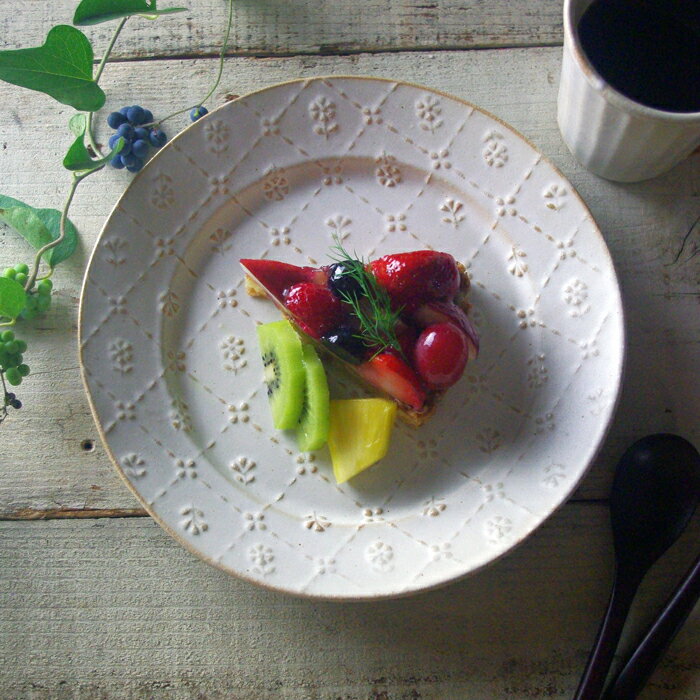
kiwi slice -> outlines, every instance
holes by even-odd
[[[287,319],[258,326],[257,330],[260,349],[264,367],[264,376],[273,419],[274,427],[278,429],[292,429],[298,424],[304,403],[305,372],[302,354],[302,344],[298,335]]]
[[[321,361],[314,348],[311,344],[303,344],[302,351],[305,373],[305,389],[302,409],[297,428],[297,443],[300,450],[309,451],[318,449],[326,443],[329,431],[329,390],[325,372]]]

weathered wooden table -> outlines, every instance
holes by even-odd
[[[98,439],[79,376],[75,338],[79,292],[87,257],[106,216],[130,179],[124,171],[107,170],[83,182],[70,215],[82,233],[82,248],[55,274],[56,292],[51,313],[25,330],[34,373],[21,388],[25,407],[0,427],[0,697],[288,698],[568,698],[574,690],[607,600],[613,566],[607,500],[615,460],[632,440],[650,432],[674,431],[700,444],[700,256],[692,258],[700,233],[693,232],[680,259],[674,262],[684,236],[700,213],[700,156],[695,155],[666,175],[642,184],[622,185],[603,181],[580,168],[563,145],[554,119],[561,51],[561,3],[548,0],[367,0],[351,3],[329,0],[239,0],[223,79],[211,104],[281,80],[323,74],[361,74],[405,79],[454,93],[496,114],[522,132],[565,173],[587,202],[604,234],[619,272],[627,315],[629,349],[622,401],[602,452],[574,497],[521,547],[480,574],[436,592],[379,604],[329,604],[283,597],[226,576],[181,549],[143,511],[113,471]],[[108,93],[107,110],[138,102],[163,115],[186,105],[212,81],[226,13],[225,0],[192,0],[190,12],[157,21],[130,20],[102,81]],[[3,193],[37,206],[60,208],[69,182],[60,162],[70,139],[65,123],[72,112],[37,94],[0,83],[3,107],[0,161]],[[643,694],[643,698],[700,698],[700,610],[696,608]],[[697,552],[700,524],[697,515],[687,533],[658,564],[644,585],[628,625],[625,646],[642,630]],[[51,25],[70,22],[76,0],[29,0],[0,17],[2,49],[40,44]],[[11,232],[0,230],[0,265],[28,259],[26,246]],[[110,24],[87,29],[99,52],[109,39]]]

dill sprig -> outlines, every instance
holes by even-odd
[[[372,272],[368,270],[365,261],[355,253],[354,258],[345,250],[337,236],[334,236],[335,244],[331,249],[330,258],[343,266],[343,275],[355,281],[359,291],[340,291],[340,298],[351,307],[351,312],[359,321],[361,332],[358,336],[366,346],[376,349],[375,355],[389,347],[404,355],[396,333],[396,324],[399,319],[402,309],[392,310],[391,300],[386,290],[380,285]]]

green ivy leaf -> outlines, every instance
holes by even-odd
[[[22,225],[22,218],[14,211],[10,216],[12,222],[0,217],[13,228],[36,250],[58,238],[60,234],[60,228],[61,212],[55,209],[36,209],[20,201],[0,194],[0,211],[7,211],[20,208],[28,209],[35,214],[39,221],[33,217],[24,219],[27,225]],[[43,258],[52,268],[68,258],[74,253],[77,246],[78,232],[72,222],[68,219],[65,226],[66,233],[62,242],[44,254]]]
[[[65,228],[65,235],[63,241],[46,253],[45,252],[44,257],[52,268],[70,257],[76,251],[78,240],[78,231],[70,219],[66,219]],[[60,225],[62,213],[55,209],[35,209],[37,214],[49,231],[52,240],[57,239],[60,235]]]
[[[105,104],[105,94],[94,81],[92,73],[93,52],[91,44],[82,32],[68,25],[59,25],[52,28],[42,46],[33,48],[0,51],[0,79],[10,83],[45,93],[62,103],[83,111],[97,111]]]
[[[86,132],[87,128],[87,115],[80,113],[73,115],[69,121],[69,128],[73,134],[77,137]]]
[[[80,26],[91,25],[137,14],[155,19],[159,15],[187,11],[187,8],[180,7],[174,8],[156,9],[156,0],[82,0],[74,13],[73,24]]]
[[[73,143],[64,157],[63,164],[66,169],[73,171],[79,171],[84,172],[97,170],[103,167],[122,150],[125,142],[124,138],[120,137],[115,144],[114,148],[106,155],[102,158],[98,159],[93,159],[84,142],[84,134],[80,134]]]
[[[0,316],[8,318],[12,320],[16,319],[25,307],[27,297],[23,287],[13,279],[0,277]]]
[[[53,240],[49,231],[34,209],[24,206],[15,206],[6,208],[0,209],[0,220],[18,232],[37,250]],[[46,261],[46,253],[44,258]]]
[[[84,139],[88,125],[88,120],[84,114],[78,114],[73,116],[69,122],[69,127],[76,137],[65,156],[63,162],[65,168],[72,171],[92,172],[101,168],[119,153],[124,146],[125,140],[120,137],[115,144],[114,148],[105,156],[99,159],[93,159],[85,143]]]

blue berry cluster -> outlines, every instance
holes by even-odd
[[[120,137],[124,137],[124,145],[120,153],[111,160],[111,165],[118,169],[126,168],[129,172],[138,172],[143,166],[150,147],[160,148],[166,143],[167,137],[164,131],[152,125],[153,115],[150,110],[135,105],[128,107],[124,107],[118,111],[110,113],[107,118],[107,123],[116,132],[109,138],[109,147],[113,148]]]
[[[5,394],[4,401],[4,407],[10,406],[14,408],[14,409],[18,409],[22,408],[22,403],[16,396],[13,392],[9,392]]]

